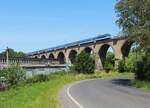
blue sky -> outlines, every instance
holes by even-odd
[[[115,13],[114,6],[117,0],[0,0],[0,49],[4,49],[7,46],[14,49],[18,51],[30,52],[55,46],[70,42],[88,38],[96,36],[99,34],[111,33],[109,34],[116,35],[119,31],[119,29],[115,22],[117,18]]]

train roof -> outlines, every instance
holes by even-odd
[[[111,35],[109,34],[105,34],[103,35],[99,35],[95,37],[90,38],[78,41],[65,44],[54,47],[49,48],[37,51],[29,53],[28,55],[33,55],[38,53],[42,53],[49,52],[54,50],[61,49],[68,47],[77,46],[75,45],[80,45],[93,42],[104,40],[112,38],[111,37]]]

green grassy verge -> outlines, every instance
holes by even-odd
[[[106,71],[100,71],[102,72],[97,71],[96,73],[95,71],[95,76],[98,76],[103,78],[107,78],[120,77],[133,77],[134,75],[134,74],[130,72],[126,72],[120,73],[116,71],[111,71],[108,73],[104,72]]]
[[[134,87],[143,89],[148,90],[150,90],[150,82],[146,81],[134,80],[129,84]]]
[[[94,74],[89,75],[77,74],[79,75],[64,73],[57,73],[49,75],[49,81],[40,83],[28,84],[24,86],[16,87],[18,88],[13,88],[7,91],[1,92],[0,93],[0,108],[62,108],[62,107],[59,103],[58,93],[61,88],[66,84],[71,83],[71,82],[81,80],[93,78],[106,77],[128,76],[132,76],[132,74],[130,73],[121,73],[115,72],[105,73],[97,72]]]

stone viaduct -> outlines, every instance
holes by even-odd
[[[57,59],[58,60],[60,64],[66,64],[64,63],[71,65],[73,62],[76,55],[80,53],[80,52],[84,50],[86,52],[91,54],[95,58],[95,62],[97,70],[103,69],[103,65],[106,58],[106,54],[110,46],[111,47],[112,47],[115,57],[115,68],[117,68],[119,62],[123,57],[128,56],[129,51],[132,43],[127,40],[127,37],[119,36],[121,37],[112,37],[108,34],[103,34],[105,35],[102,35],[92,38],[79,41],[63,45],[47,49],[42,50],[29,53],[29,57],[34,58],[48,59],[53,60]]]

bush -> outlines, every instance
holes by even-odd
[[[130,52],[128,56],[128,57],[125,58],[125,71],[133,72],[135,67],[136,62],[142,59],[142,55],[144,55],[142,53]]]
[[[31,83],[44,82],[49,80],[48,75],[40,74],[38,75],[36,75],[31,78],[27,79],[27,83]]]
[[[109,71],[114,69],[113,66],[114,68],[113,64],[109,63],[111,62],[106,61],[104,64],[104,68],[106,72],[110,72]]]
[[[107,72],[109,72],[109,71],[114,69],[115,60],[114,59],[114,54],[113,53],[109,51],[106,55],[106,58],[104,64],[103,62],[104,66],[104,70]]]
[[[144,65],[142,60],[138,61],[137,61],[135,65],[135,71],[134,69],[135,77],[136,79],[143,80],[145,79],[145,75],[143,71],[143,69]]]
[[[6,78],[4,77],[0,77],[0,91],[2,91],[6,89],[7,87]]]
[[[114,66],[115,62],[114,53],[113,53],[109,51],[108,51],[106,55],[106,60],[105,61],[113,66]]]
[[[136,63],[134,73],[135,71],[135,75],[136,79],[142,80],[146,80],[150,81],[150,67],[149,69],[150,65],[150,56],[145,56],[147,57],[144,57]]]
[[[149,80],[150,82],[150,56],[149,56],[146,58],[145,59],[143,71],[144,73],[145,71],[146,80]]]
[[[91,54],[89,54],[84,51],[82,51],[76,58],[74,64],[74,68],[76,72],[81,73],[94,73],[95,69],[95,63],[94,58],[89,55]]]
[[[121,60],[118,65],[118,71],[121,72],[125,72],[125,65],[124,60]]]
[[[20,82],[25,80],[26,76],[25,75],[25,71],[18,65],[20,64],[15,64],[17,65],[11,65],[0,70],[0,84],[1,86],[4,85],[6,86],[7,84],[7,87],[14,85],[16,85]]]
[[[143,53],[141,52],[130,52],[128,56],[129,57],[124,57],[123,60],[120,61],[118,67],[118,71],[121,72],[126,72],[124,71],[129,72],[133,72],[135,70],[135,66],[136,62],[142,59]]]

